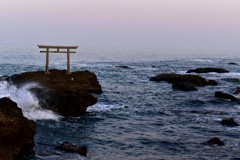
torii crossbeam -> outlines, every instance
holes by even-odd
[[[45,74],[50,74],[49,69],[49,53],[67,53],[67,74],[71,74],[70,69],[70,53],[76,53],[76,48],[77,50],[78,46],[53,46],[43,45],[39,45],[37,46],[41,49],[47,49],[45,50],[40,50],[40,53],[46,53],[46,65]],[[75,51],[70,51],[73,50]]]

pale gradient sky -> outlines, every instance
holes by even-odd
[[[116,47],[144,47],[167,48],[227,49],[240,49],[240,0],[0,0],[0,44],[49,44],[91,46]]]

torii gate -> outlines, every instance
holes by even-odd
[[[41,50],[40,49],[40,53],[46,53],[46,67],[45,74],[50,74],[49,69],[49,53],[67,53],[67,74],[71,74],[70,69],[70,53],[76,53],[76,48],[77,50],[78,46],[51,46],[43,45],[39,45],[37,46],[41,49],[47,49],[43,51]],[[72,48],[75,51],[71,51]]]

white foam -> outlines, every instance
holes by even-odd
[[[213,60],[209,59],[194,59],[193,61],[197,62],[206,63],[213,63]]]
[[[102,112],[111,111],[112,110],[125,108],[125,106],[123,105],[119,106],[115,105],[109,105],[98,103],[92,106],[88,107],[87,112]]]
[[[234,77],[238,76],[236,77],[240,77],[240,73],[238,72],[231,72],[227,73],[224,73],[224,75]]]
[[[9,85],[8,82],[4,81],[1,81],[0,84],[0,98],[7,97],[17,103],[18,107],[19,107],[22,109],[23,115],[29,119],[35,120],[46,119],[58,120],[61,117],[52,111],[41,108],[38,99],[28,90],[34,87],[36,87],[39,85],[36,83],[29,83],[25,85],[18,89],[14,86],[13,85]]]
[[[185,75],[183,74],[188,74],[187,71],[179,71],[176,73],[180,74]]]

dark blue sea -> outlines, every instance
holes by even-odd
[[[90,70],[96,74],[103,89],[103,94],[95,95],[98,99],[97,104],[89,107],[86,115],[78,118],[65,118],[42,108],[38,103],[38,99],[27,90],[33,85],[39,85],[34,83],[28,84],[20,88],[10,85],[4,81],[0,81],[0,97],[9,97],[21,107],[25,116],[37,122],[37,132],[35,136],[35,155],[28,159],[35,160],[107,160],[182,160],[194,159],[198,160],[221,159],[235,160],[240,159],[240,127],[229,127],[220,125],[221,119],[233,117],[240,124],[240,103],[214,98],[214,91],[222,91],[233,94],[235,88],[240,87],[240,52],[225,50],[188,50],[130,48],[108,48],[80,47],[76,54],[71,54],[71,71],[77,71]],[[45,55],[39,52],[37,46],[15,46],[0,46],[0,76],[6,76],[31,71],[45,70]],[[221,67],[231,71],[227,73],[211,73],[199,74],[205,78],[216,80],[220,84],[216,86],[199,87],[198,91],[188,92],[173,90],[170,84],[164,82],[158,83],[149,81],[149,77],[162,73],[173,73],[186,74],[186,71],[199,67]],[[65,140],[80,145],[87,146],[88,150],[87,158],[77,154],[65,153],[54,149]],[[66,69],[66,54],[50,54],[50,68]],[[201,144],[213,137],[218,137],[224,142],[226,146],[210,146]],[[120,65],[127,65],[130,69],[119,68]],[[239,65],[229,65],[228,62],[235,62]]]

